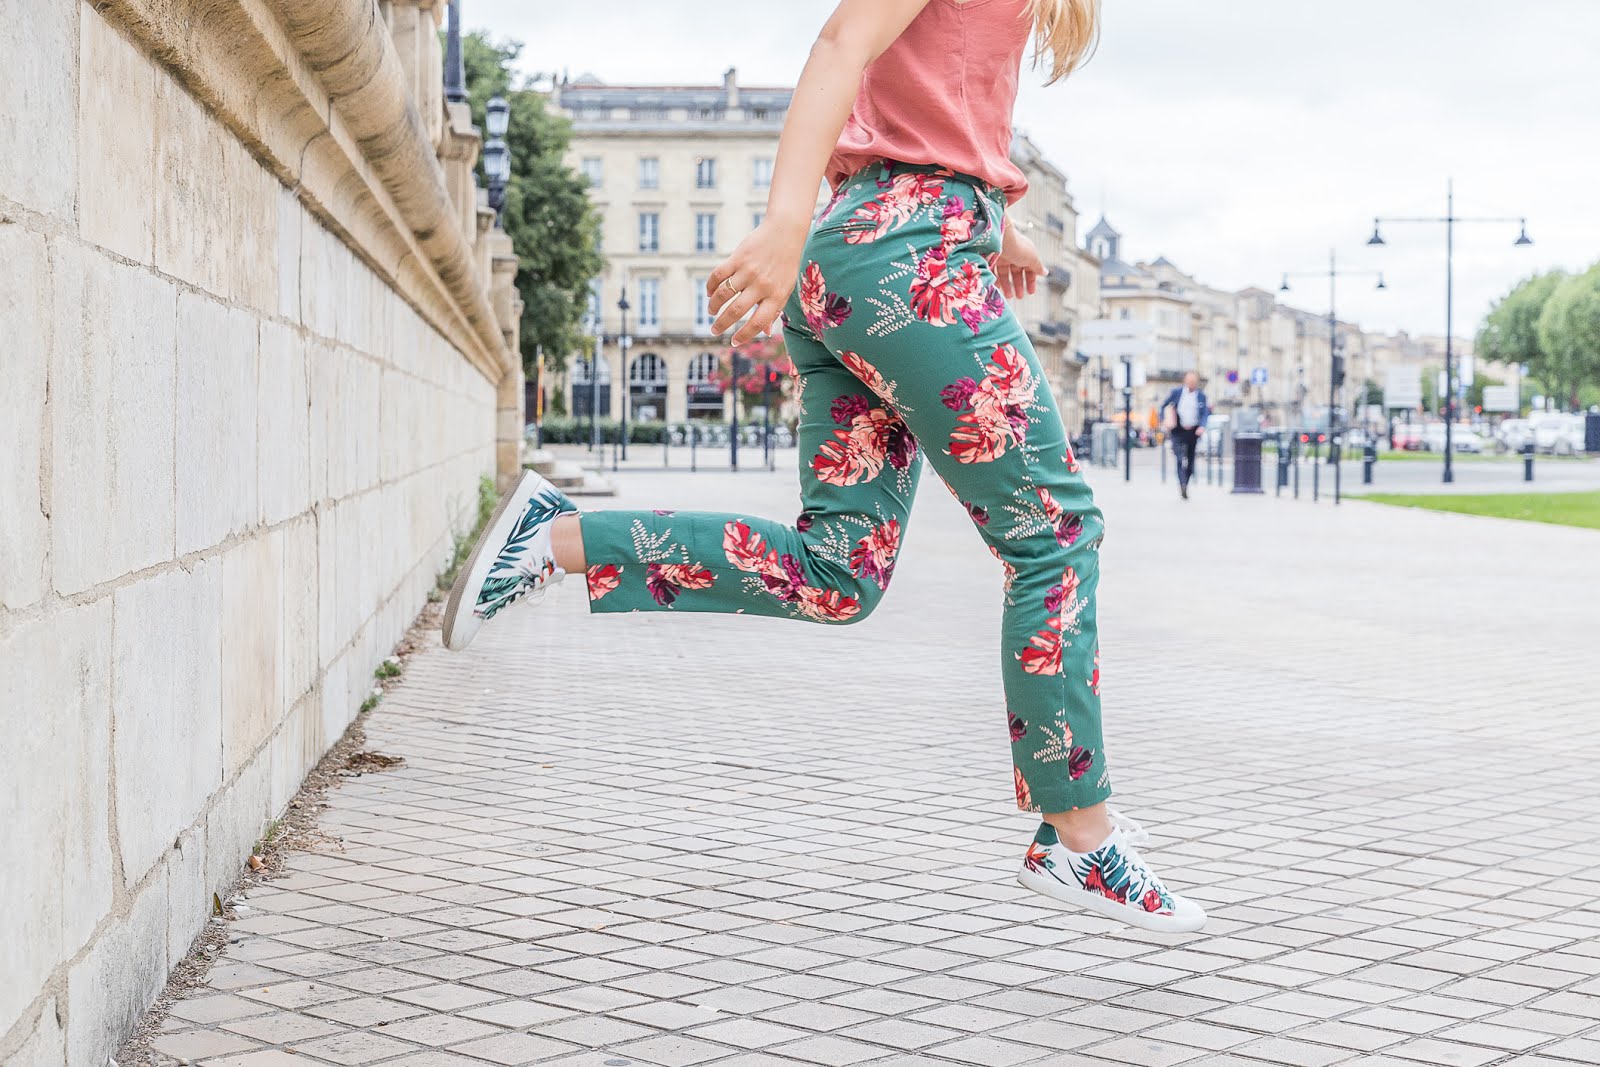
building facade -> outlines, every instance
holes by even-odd
[[[1135,424],[1150,420],[1165,395],[1191,370],[1199,375],[1215,410],[1249,409],[1273,426],[1292,426],[1324,418],[1331,399],[1349,417],[1364,401],[1369,383],[1381,388],[1391,368],[1437,371],[1444,366],[1444,338],[1372,333],[1344,320],[1330,325],[1328,314],[1306,311],[1280,302],[1280,293],[1254,287],[1231,291],[1208,287],[1163,257],[1150,262],[1132,261],[1124,252],[1122,235],[1103,217],[1085,236],[1085,252],[1099,261],[1100,285],[1098,324],[1125,338],[1137,337],[1144,382],[1134,390]],[[1470,380],[1471,342],[1457,337],[1453,348],[1464,378]],[[1332,390],[1335,352],[1343,359],[1344,381]],[[1102,387],[1108,413],[1120,409],[1121,397]],[[1107,357],[1098,353],[1091,358],[1090,378],[1098,377]]]
[[[724,419],[730,414],[717,371],[728,350],[724,339],[713,336],[704,289],[709,274],[763,218],[781,128],[792,92],[790,88],[741,86],[731,68],[719,86],[610,86],[589,75],[556,85],[547,102],[573,123],[567,163],[587,178],[602,222],[601,249],[608,265],[593,287],[589,312],[599,358],[573,355],[563,390],[569,412],[620,418],[626,393],[630,420]],[[1081,361],[1075,353],[1079,322],[1098,314],[1099,263],[1076,246],[1077,214],[1064,176],[1025,136],[1017,136],[1011,154],[1030,181],[1030,192],[1013,210],[1013,220],[1037,245],[1050,273],[1037,294],[1014,302],[1070,425],[1081,417]],[[625,292],[628,305],[626,331],[619,302]],[[625,361],[619,340],[626,334],[630,341]]]
[[[725,419],[729,401],[716,382],[727,344],[713,335],[704,284],[711,271],[763,219],[777,143],[792,90],[740,86],[732,68],[717,86],[611,86],[587,76],[556,85],[547,102],[573,122],[568,164],[588,179],[592,198],[602,219],[601,244],[607,267],[592,289],[589,314],[599,359],[573,356],[565,388],[568,411],[585,416],[596,406],[602,418],[622,415],[625,380],[629,418],[678,422],[693,418]],[[619,302],[625,295],[628,304],[626,330]],[[626,335],[630,340],[625,362],[619,339]]]

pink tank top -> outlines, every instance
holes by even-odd
[[[1028,0],[930,0],[904,31],[865,71],[858,97],[828,164],[826,178],[833,188],[867,164],[883,160],[939,165],[980,179],[1004,191],[1008,202],[1015,203],[1027,190],[1026,178],[1010,159],[1013,111],[1021,66],[1032,28],[1027,16]]]

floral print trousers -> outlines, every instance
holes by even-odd
[[[1103,521],[1071,451],[1057,407],[1026,334],[996,286],[989,259],[1000,247],[1005,198],[981,182],[932,167],[886,164],[869,167],[845,182],[814,223],[802,260],[802,274],[784,316],[785,340],[799,380],[801,513],[789,524],[735,513],[598,511],[580,517],[591,610],[743,613],[845,625],[865,619],[890,586],[924,456],[968,512],[1003,571],[1005,599],[1000,654],[1019,808],[1054,813],[1099,803],[1110,795],[1101,731],[1095,596]]]

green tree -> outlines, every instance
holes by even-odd
[[[1429,412],[1440,413],[1437,379],[1443,368],[1434,366],[1424,367],[1421,374],[1421,388],[1423,409]]]
[[[505,139],[511,152],[511,176],[506,191],[501,223],[515,245],[520,263],[516,283],[525,306],[520,327],[524,367],[531,375],[537,348],[543,346],[547,371],[560,372],[569,352],[588,349],[580,326],[591,282],[604,265],[599,250],[599,219],[589,199],[586,181],[564,164],[570,138],[570,122],[546,108],[544,95],[526,86],[513,86],[512,66],[523,48],[518,41],[492,42],[482,30],[463,37],[463,62],[474,121],[483,128],[487,99],[499,94],[509,103],[509,124]]]
[[[1546,363],[1539,376],[1551,385],[1556,396],[1564,398],[1573,409],[1580,404],[1584,387],[1600,382],[1600,263],[1584,273],[1564,278],[1550,295],[1539,317],[1537,329],[1539,346]]]

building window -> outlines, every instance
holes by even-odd
[[[716,185],[716,159],[707,157],[703,157],[696,160],[696,188],[703,189],[714,189]]]
[[[1064,234],[1065,228],[1064,220],[1056,215],[1047,213],[1046,218],[1046,225],[1049,230],[1058,234]]]
[[[642,329],[659,328],[660,322],[659,316],[660,278],[640,278],[638,285],[638,326]]]
[[[713,107],[702,107],[697,109],[696,114],[697,118],[703,120],[716,120],[722,118],[724,113],[721,108]]]
[[[639,188],[650,190],[658,189],[660,180],[660,162],[658,157],[641,157],[639,161]]]
[[[765,211],[758,211],[753,213],[752,220],[753,228],[758,228],[763,224],[765,217]]]
[[[696,240],[695,251],[700,252],[716,252],[716,215],[712,213],[696,213]]]
[[[655,212],[641,212],[639,216],[639,252],[659,252],[660,214]]]
[[[655,121],[664,120],[667,116],[665,108],[658,106],[636,106],[631,109],[630,114],[632,119],[636,121]]]
[[[754,160],[753,175],[753,184],[755,188],[762,189],[770,187],[773,175],[773,160],[769,158],[758,158]]]
[[[768,109],[764,107],[760,107],[750,109],[749,116],[753,121],[763,121],[767,120],[769,116]]]
[[[706,291],[708,279],[704,277],[693,278],[695,306],[694,317],[694,329],[697,334],[709,334],[713,321],[709,308],[709,298]]]
[[[601,157],[584,157],[581,161],[581,173],[591,187],[598,187],[602,184],[603,176],[603,166]]]

